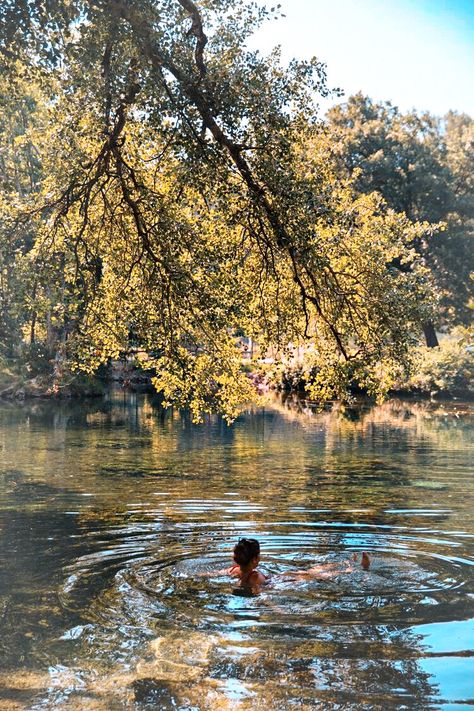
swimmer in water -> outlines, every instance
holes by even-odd
[[[241,588],[249,589],[253,592],[258,592],[264,584],[270,579],[257,569],[260,559],[260,543],[255,539],[240,538],[233,551],[234,564],[226,572],[231,575],[239,578]],[[308,578],[326,578],[354,571],[351,564],[348,560],[343,568],[339,562],[321,564],[302,571],[290,571],[282,575],[296,580]],[[367,553],[362,552],[361,567],[365,570],[370,569],[370,559]],[[357,554],[354,553],[352,560],[357,562]]]
[[[255,539],[241,538],[235,546],[233,551],[234,565],[228,569],[228,574],[240,578],[240,587],[250,589],[253,591],[258,591],[262,585],[267,582],[267,577],[256,569],[260,560],[260,543]]]

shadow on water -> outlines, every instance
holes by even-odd
[[[374,408],[363,402],[349,411],[337,407],[318,413],[307,403],[274,400],[243,413],[231,428],[214,416],[200,426],[193,425],[187,412],[163,411],[152,398],[114,392],[101,402],[0,405],[0,670],[0,707],[15,708],[257,709],[318,708],[424,709],[451,708],[460,711],[473,703],[472,564],[472,405],[393,401]],[[262,542],[262,569],[272,579],[257,597],[234,596],[232,582],[225,574],[207,575],[227,567],[235,539],[242,535],[255,535]],[[368,549],[374,561],[369,572],[358,568],[330,579],[291,581],[282,574],[326,561],[343,561]]]

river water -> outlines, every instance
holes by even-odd
[[[151,398],[114,392],[103,400],[86,403],[0,404],[0,709],[187,709],[441,709],[463,711],[474,705],[474,580],[472,444],[473,405],[391,401],[375,408],[363,403],[346,410],[336,407],[318,414],[300,404],[274,400],[243,413],[230,428],[217,417],[195,426],[186,413],[161,410]],[[262,548],[261,570],[273,578],[258,597],[234,595],[232,582],[225,575],[205,576],[229,565],[233,545],[240,536],[258,537]],[[372,556],[372,569],[341,573],[332,578],[293,581],[280,574],[326,561],[345,561],[365,550]]]

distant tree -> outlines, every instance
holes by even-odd
[[[390,103],[377,103],[358,93],[345,103],[330,110],[328,114],[329,139],[340,170],[353,177],[356,189],[364,193],[379,191],[391,207],[397,211],[404,212],[410,219],[444,224],[427,240],[423,237],[414,242],[414,246],[432,270],[442,296],[442,308],[437,320],[438,325],[468,323],[473,314],[469,306],[472,295],[469,276],[474,267],[472,243],[474,210],[474,188],[472,174],[474,154],[474,120],[467,116],[451,113],[441,120],[428,114],[402,113]]]
[[[450,112],[443,119],[446,164],[450,172],[450,181],[453,194],[453,200],[450,212],[445,218],[448,229],[443,233],[435,236],[434,250],[436,250],[439,268],[443,275],[442,287],[447,315],[451,322],[471,325],[474,303],[473,289],[474,249],[474,119],[466,115]]]
[[[319,378],[313,385],[321,398],[342,394],[349,382],[357,381],[376,394],[384,393],[399,367],[409,367],[411,347],[432,310],[432,287],[428,271],[411,248],[430,230],[391,209],[378,195],[361,195],[349,179],[340,179],[332,157],[306,147],[321,140],[314,104],[317,93],[327,94],[324,66],[315,60],[282,66],[277,52],[266,58],[245,49],[246,38],[271,13],[243,0],[173,0],[165,3],[157,0],[5,0],[0,9],[0,50],[5,58],[4,79],[13,83],[22,71],[46,91],[46,122],[35,144],[41,162],[42,180],[27,196],[6,200],[2,207],[9,234],[35,234],[34,244],[24,257],[56,315],[68,312],[67,355],[77,367],[91,371],[126,347],[131,326],[138,344],[155,354],[156,384],[168,400],[190,405],[196,417],[203,411],[216,409],[232,417],[250,392],[233,334],[241,331],[257,341],[262,349],[309,341],[314,344]],[[394,259],[411,268],[393,269]]]
[[[0,204],[5,215],[5,208],[11,203],[17,204],[36,190],[40,179],[40,166],[37,154],[28,133],[34,130],[37,96],[34,90],[29,89],[26,82],[19,75],[7,84],[2,83],[0,90]],[[13,230],[7,219],[0,228],[2,238],[0,242],[0,355],[9,358],[13,357],[22,341],[23,331],[32,312],[25,306],[28,299],[28,289],[34,290],[28,274],[23,271],[21,257],[31,250],[34,240],[30,230]],[[34,324],[30,328],[34,335]]]

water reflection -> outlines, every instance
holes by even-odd
[[[304,403],[273,400],[260,409],[248,409],[231,428],[214,416],[196,427],[185,412],[162,411],[150,397],[115,393],[103,401],[84,403],[5,405],[0,406],[0,625],[0,698],[12,708],[127,708],[278,708],[433,708],[472,701],[472,664],[473,534],[470,478],[472,409],[469,405],[392,401],[376,408],[363,403],[349,411],[335,408],[318,414]],[[199,573],[225,566],[237,536],[254,535],[262,541],[263,567],[276,581],[257,598],[236,597],[227,578],[202,578]],[[277,574],[321,560],[339,560],[365,548],[373,552],[373,569],[327,580],[286,583]]]

